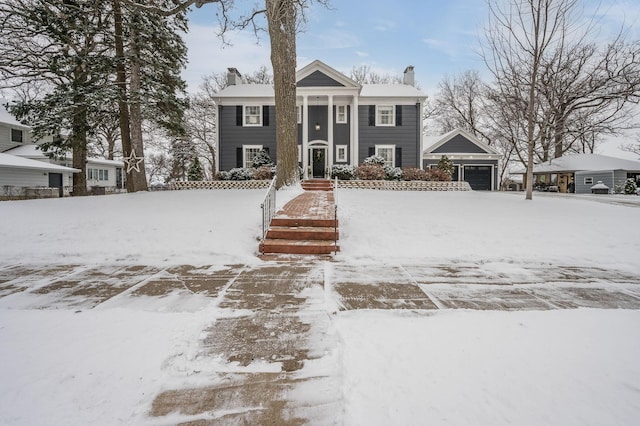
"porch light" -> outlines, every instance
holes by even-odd
[[[315,129],[316,131],[320,131],[320,124],[321,123],[317,122],[315,124]]]

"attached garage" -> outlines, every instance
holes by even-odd
[[[423,152],[423,165],[424,169],[436,167],[441,158],[445,156],[454,164],[454,170],[451,180],[468,182],[473,190],[484,191],[498,190],[498,163],[501,155],[490,146],[482,142],[475,136],[461,129],[457,129],[440,136],[424,137],[424,142],[427,147]]]
[[[491,190],[492,186],[492,166],[475,166],[465,165],[463,169],[464,171],[464,176],[462,180],[468,182],[473,190]]]

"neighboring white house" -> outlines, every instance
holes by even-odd
[[[6,101],[0,100],[0,152],[3,158],[0,164],[0,195],[9,196],[18,196],[25,195],[26,188],[58,188],[60,196],[69,195],[73,185],[73,174],[81,170],[71,168],[72,158],[52,159],[40,150],[38,145],[32,141],[30,128],[18,122],[5,108]],[[114,192],[124,190],[124,165],[122,161],[93,158],[88,158],[86,164],[87,188],[95,193]]]

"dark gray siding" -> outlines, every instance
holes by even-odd
[[[591,193],[591,187],[600,181],[609,187],[611,193],[613,192],[614,186],[614,171],[577,171],[574,178],[575,188],[575,194],[587,194]],[[592,178],[592,183],[588,184],[585,184],[585,178]]]
[[[350,147],[351,143],[350,136],[350,129],[351,119],[350,117],[351,107],[347,105],[347,123],[340,123],[342,124],[335,123],[336,113],[336,108],[334,105],[334,122],[333,127],[334,149],[333,157],[336,164],[337,154],[335,150],[335,145],[347,145],[347,163],[350,163],[351,159]],[[346,164],[344,163],[337,163],[338,164]]]
[[[488,153],[462,135],[458,134],[438,148],[431,152],[436,153]]]
[[[328,128],[327,124],[328,120],[327,113],[327,106],[310,105],[308,108],[308,135],[309,141],[320,140],[326,141],[328,137]],[[316,132],[315,127],[316,123],[320,124],[320,130]]]
[[[369,156],[369,150],[377,145],[392,144],[396,145],[396,149],[401,148],[401,167],[420,167],[420,147],[418,119],[418,105],[397,105],[396,108],[401,108],[402,124],[391,127],[369,126],[369,109],[370,105],[360,105],[358,110],[359,128],[359,144],[358,163],[362,163],[365,158]]]
[[[220,170],[229,170],[236,167],[237,161],[237,148],[241,148],[244,145],[261,145],[269,150],[270,157],[275,161],[276,157],[275,106],[269,106],[269,125],[260,127],[245,127],[237,125],[236,116],[236,106],[219,106],[220,130],[219,135],[220,144],[218,152],[220,164]]]
[[[303,79],[297,82],[297,87],[344,87],[344,85],[335,80],[320,71],[316,71],[311,74]]]

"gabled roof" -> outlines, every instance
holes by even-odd
[[[61,166],[43,161],[39,161],[3,153],[0,153],[0,167],[35,170],[54,172],[63,173],[61,172],[72,173],[78,173],[80,170],[72,168]]]
[[[443,135],[437,136],[430,136],[424,137],[424,143],[426,147],[423,153],[426,154],[430,154],[437,150],[455,137],[459,135],[463,137],[476,146],[485,154],[496,155],[501,155],[495,149],[483,142],[470,133],[460,128],[451,131]],[[447,153],[441,150],[437,153]]]
[[[584,171],[621,170],[640,171],[640,161],[630,160],[596,154],[572,154],[553,159],[548,162],[538,164],[534,166],[534,173],[552,173],[563,172]]]
[[[296,72],[296,81],[298,82],[309,76],[315,72],[318,71],[341,84],[345,87],[359,89],[360,85],[350,78],[319,60],[315,60],[298,71]]]

